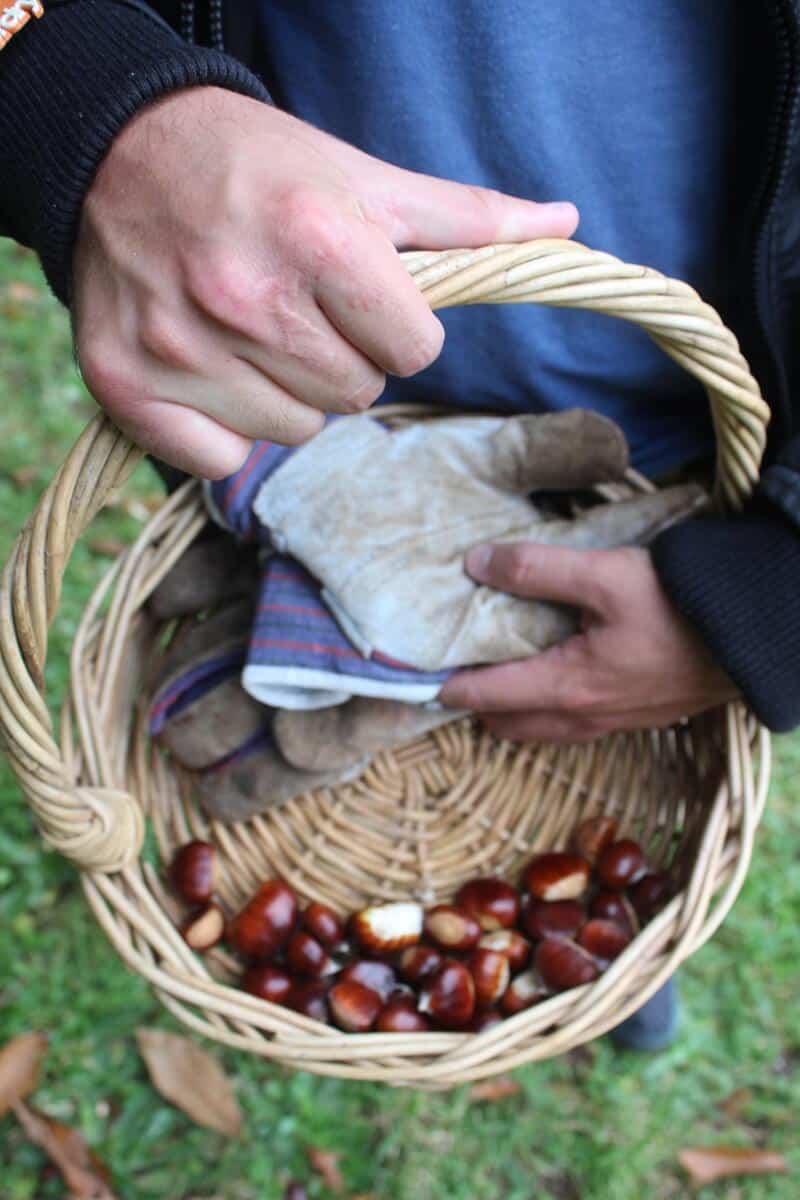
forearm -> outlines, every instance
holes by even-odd
[[[129,119],[151,100],[180,88],[211,83],[266,101],[270,98],[258,79],[236,60],[220,52],[186,44],[147,6],[118,0],[72,0],[60,4],[50,1],[42,18],[28,23],[0,53],[0,231],[36,249],[49,281],[59,299],[69,302],[72,253],[83,199],[114,137]]]
[[[758,717],[774,731],[787,731],[800,723],[800,623],[796,606],[800,576],[800,530],[786,512],[760,494],[743,515],[728,519],[718,516],[696,519],[662,533],[651,550],[663,587],[676,607],[695,628],[716,661],[729,673]]]

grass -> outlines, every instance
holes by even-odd
[[[307,1145],[338,1150],[348,1197],[366,1193],[375,1200],[662,1200],[693,1195],[675,1157],[681,1146],[709,1143],[768,1145],[787,1154],[790,1174],[714,1185],[698,1193],[702,1200],[794,1200],[800,1192],[800,1024],[798,950],[800,907],[800,811],[795,780],[800,768],[800,735],[778,740],[775,779],[752,870],[742,894],[721,932],[681,973],[685,1018],[681,1036],[671,1050],[656,1056],[621,1055],[601,1041],[564,1059],[517,1072],[523,1092],[493,1105],[471,1102],[467,1088],[437,1096],[293,1074],[231,1053],[215,1051],[234,1079],[245,1116],[244,1135],[233,1143],[196,1127],[160,1099],[148,1082],[132,1034],[138,1024],[174,1025],[142,981],[126,973],[84,905],[76,874],[69,864],[41,847],[11,771],[0,761],[0,1043],[22,1029],[43,1028],[52,1040],[37,1103],[51,1114],[80,1128],[111,1170],[120,1200],[213,1198],[229,1200],[277,1200],[290,1176],[305,1182],[312,1197],[328,1196],[306,1162]],[[33,257],[0,241],[0,556],[4,561],[14,535],[93,408],[72,366],[67,321],[45,292]],[[64,1193],[59,1180],[42,1171],[44,1160],[9,1117],[0,1120],[0,1195],[3,1200],[58,1200]],[[84,541],[74,555],[52,639],[48,684],[55,699],[64,691],[70,638],[90,588],[107,560]],[[119,510],[99,517],[91,538],[128,539],[137,523]],[[132,487],[147,495],[157,487],[147,468],[141,468]]]

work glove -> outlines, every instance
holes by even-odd
[[[352,644],[366,659],[378,653],[420,671],[433,672],[528,657],[575,633],[580,614],[562,605],[519,599],[473,582],[463,570],[466,551],[482,542],[530,539],[547,544],[593,549],[648,542],[666,525],[702,504],[701,489],[688,485],[592,508],[574,519],[556,518],[536,507],[528,497],[532,492],[579,491],[623,477],[629,461],[624,435],[612,421],[589,410],[575,410],[537,416],[448,418],[421,422],[392,433],[369,415],[349,416],[332,421],[312,440],[284,457],[255,493],[252,508],[276,549],[299,560],[322,585],[321,597]]]
[[[209,816],[226,821],[244,819],[320,787],[334,786],[357,777],[379,750],[409,741],[433,728],[457,718],[457,713],[388,701],[355,699],[334,709],[311,712],[275,712],[254,700],[240,685],[252,615],[252,598],[228,603],[199,619],[185,622],[166,650],[152,681],[151,731],[177,762],[195,771],[196,793]],[[201,580],[192,588],[190,576],[206,559],[191,546],[175,566],[180,582],[180,608],[185,609],[191,597],[205,609],[210,593]]]

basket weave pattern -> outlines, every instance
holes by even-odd
[[[167,1006],[187,1025],[221,1042],[318,1073],[442,1088],[563,1052],[607,1030],[642,1003],[717,928],[742,885],[770,774],[768,736],[738,703],[670,730],[614,735],[585,747],[517,746],[496,740],[464,719],[405,746],[379,755],[360,779],[341,788],[308,794],[248,822],[228,826],[208,820],[192,799],[190,778],[149,742],[143,680],[159,651],[161,634],[143,608],[146,598],[207,521],[198,486],[189,482],[170,498],[101,582],[83,616],[73,645],[71,696],[56,736],[42,693],[48,627],[58,606],[62,579],[72,548],[95,514],[135,467],[140,453],[103,417],[88,426],[17,541],[0,585],[0,720],[11,760],[45,839],[78,864],[88,901],[125,963],[150,980]],[[222,900],[233,910],[267,875],[282,874],[304,898],[324,900],[343,912],[375,899],[447,900],[465,879],[489,872],[513,878],[534,849],[561,847],[577,821],[600,810],[616,814],[624,831],[641,839],[654,866],[674,864],[683,885],[678,895],[595,983],[552,998],[484,1033],[345,1034],[231,987],[238,966],[220,949],[201,959],[186,946],[176,928],[176,909],[156,870],[139,856],[147,817],[164,856],[189,837],[209,837],[220,849],[223,868]],[[734,337],[689,286],[568,241],[541,241],[472,251],[410,253],[403,260],[433,308],[464,303],[532,302],[594,309],[634,322],[707,387],[717,438],[716,503],[739,508],[757,480],[768,412]]]

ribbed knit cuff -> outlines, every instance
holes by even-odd
[[[221,86],[267,102],[270,96],[255,75],[234,59],[218,51],[187,45],[161,21],[136,8],[103,0],[79,0],[46,10],[42,19],[30,22],[0,53],[0,223],[14,238],[36,248],[53,291],[64,303],[69,301],[71,261],[83,199],[112,140],[124,124],[149,101],[179,88],[197,85]]]
[[[675,605],[697,630],[714,658],[731,676],[760,720],[774,731],[786,731],[800,725],[800,623],[797,600],[800,583],[800,532],[773,507],[763,500],[755,502],[745,514],[731,519],[714,516],[698,518],[669,529],[655,541],[651,552],[663,586]]]

